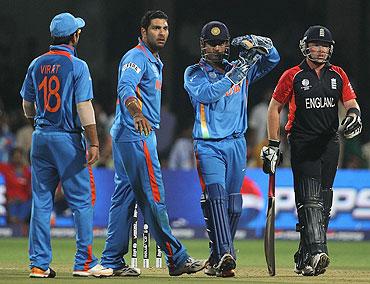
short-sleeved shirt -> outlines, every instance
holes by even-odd
[[[50,46],[50,50],[32,61],[28,69],[20,94],[25,101],[36,103],[36,109],[35,124],[36,128],[41,128],[47,130],[71,132],[81,132],[82,130],[80,119],[77,113],[76,104],[85,101],[93,99],[92,79],[86,62],[80,59],[75,56],[75,49],[70,45],[62,45]]]
[[[137,132],[134,126],[133,119],[125,105],[126,100],[131,97],[135,97],[139,103],[142,112],[153,128],[159,129],[160,119],[161,93],[163,64],[158,56],[155,57],[143,41],[139,38],[139,44],[135,47],[127,52],[122,58],[119,65],[118,76],[118,84],[117,91],[118,95],[115,118],[111,130],[111,134],[114,140],[123,142],[127,141],[136,141],[144,139],[144,135]]]
[[[283,73],[273,93],[273,98],[281,104],[289,103],[289,108],[288,121],[285,127],[286,131],[296,137],[305,140],[313,140],[318,137],[323,136],[331,137],[336,133],[339,125],[338,112],[338,101],[344,102],[356,98],[356,95],[345,72],[340,67],[327,63],[321,70],[320,79],[314,69],[310,68],[305,59],[302,63],[289,69]]]

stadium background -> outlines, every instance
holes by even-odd
[[[177,118],[177,132],[192,123],[192,109],[183,87],[183,72],[186,66],[195,63],[199,58],[199,31],[206,22],[216,19],[225,22],[234,36],[250,33],[266,35],[272,38],[281,56],[281,63],[265,78],[251,87],[249,102],[249,112],[262,98],[262,91],[274,87],[283,70],[300,62],[302,57],[298,47],[299,40],[308,26],[315,24],[325,25],[332,31],[336,43],[332,62],[343,67],[349,76],[358,95],[359,102],[362,107],[364,128],[360,139],[363,144],[370,140],[369,125],[369,107],[370,73],[368,48],[370,41],[370,2],[366,0],[349,1],[319,0],[294,1],[289,0],[260,3],[249,1],[180,1],[176,0],[110,1],[51,1],[1,0],[0,23],[0,94],[4,107],[1,111],[9,112],[20,108],[21,100],[18,93],[28,65],[34,57],[46,51],[49,43],[49,23],[53,16],[59,12],[68,11],[85,19],[86,23],[78,50],[79,56],[88,62],[93,80],[95,97],[107,113],[113,113],[115,104],[118,62],[123,54],[137,43],[139,20],[147,9],[162,9],[169,15],[170,37],[167,45],[160,54],[165,64],[163,91],[163,100],[169,103],[170,109]],[[365,170],[343,171],[338,173],[335,186],[339,188],[336,202],[342,206],[331,224],[331,229],[340,233],[332,233],[332,238],[358,240],[369,238],[370,222],[369,172]],[[181,230],[187,226],[200,229],[202,223],[198,197],[200,188],[195,171],[164,171],[168,206],[172,224],[181,237],[203,236],[203,232]],[[258,201],[249,208],[254,219],[247,219],[241,222],[241,237],[261,238],[264,219],[267,178],[257,169],[247,170],[247,175],[255,182],[258,190],[250,195]],[[96,169],[98,188],[98,205],[103,207],[95,221],[98,228],[105,228],[110,194],[113,188],[111,170]],[[279,236],[283,238],[296,238],[294,205],[278,213],[277,226]],[[285,190],[292,192],[290,170],[283,170],[279,173],[277,194],[282,194],[278,204],[288,204],[289,198]],[[175,209],[175,200],[187,195],[183,193],[190,194],[189,201],[180,204],[193,206],[195,216],[183,216],[178,212],[190,212],[189,208],[183,210]],[[1,235],[8,236],[4,211],[0,211]],[[56,227],[70,227],[70,219],[56,218]],[[4,206],[4,185],[0,185],[0,206]],[[189,226],[188,220],[199,220]],[[181,179],[180,186],[175,183]]]
[[[133,1],[112,0],[108,1],[98,0],[67,1],[59,0],[49,1],[1,0],[0,23],[0,95],[8,110],[18,108],[21,101],[18,94],[27,66],[34,57],[45,52],[49,43],[49,24],[54,15],[63,11],[68,11],[85,19],[86,23],[78,50],[79,56],[88,62],[92,75],[96,100],[102,104],[107,112],[113,112],[116,93],[117,68],[120,57],[130,48],[136,45],[139,32],[139,20],[147,9],[162,9],[169,15],[170,35],[167,45],[161,53],[165,66],[164,85],[164,99],[169,101],[171,109],[182,126],[190,123],[192,118],[192,109],[183,88],[183,72],[186,66],[195,63],[199,58],[199,36],[201,27],[208,21],[215,19],[225,22],[231,31],[231,37],[249,33],[266,35],[272,38],[281,56],[281,62],[266,78],[252,87],[250,103],[251,108],[262,98],[256,94],[261,90],[274,87],[283,70],[300,62],[302,57],[297,45],[307,27],[314,24],[324,24],[331,30],[337,43],[335,47],[332,62],[343,67],[349,76],[358,95],[360,105],[364,106],[369,105],[370,74],[368,45],[370,41],[370,2],[366,0],[347,1],[327,0],[310,0],[298,1],[290,0],[261,2],[236,0],[230,1],[189,0],[185,1],[173,0],[147,0]],[[364,131],[361,137],[364,143],[370,140],[368,123],[369,109],[363,106]]]

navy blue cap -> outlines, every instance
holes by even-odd
[[[202,28],[201,34],[201,38],[205,41],[226,41],[230,39],[230,36],[229,31],[227,27],[224,23],[217,21],[212,21],[208,23]]]
[[[326,42],[332,44],[336,43],[334,41],[331,33],[330,30],[323,26],[319,25],[315,25],[308,28],[304,35],[305,40],[307,43],[316,41],[321,42]]]
[[[72,14],[68,13],[62,13],[57,15],[52,19],[52,20],[50,24],[50,30],[51,36],[56,37],[65,37],[70,35],[77,31],[79,29],[85,26],[85,21],[81,18],[75,18]]]

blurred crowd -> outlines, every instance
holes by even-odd
[[[6,111],[0,100],[0,173],[5,179],[6,190],[5,195],[6,201],[7,222],[12,229],[14,236],[26,236],[31,208],[31,177],[29,165],[29,157],[33,128],[25,118],[21,109]],[[162,103],[161,116],[161,128],[156,131],[158,146],[158,152],[161,163],[163,169],[182,170],[196,169],[196,160],[193,153],[192,132],[192,120],[184,124],[171,110],[165,98]],[[266,135],[267,108],[273,89],[267,89],[259,95],[261,99],[249,107],[249,127],[247,133],[247,139],[248,151],[247,155],[248,167],[261,167],[261,161],[259,157],[262,146],[267,144]],[[95,167],[113,168],[111,137],[109,133],[114,117],[114,113],[107,113],[99,102],[94,102],[98,133],[101,148],[100,159]],[[342,140],[341,147],[342,148],[339,166],[341,168],[370,168],[370,142],[363,144],[359,138],[348,140]],[[283,109],[281,125],[281,145],[284,156],[283,167],[290,167],[288,145],[284,128],[287,117],[287,109]],[[58,188],[55,197],[55,215],[69,216],[68,206],[63,197],[63,188]]]

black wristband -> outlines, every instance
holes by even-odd
[[[348,115],[353,113],[354,114],[355,114],[360,117],[361,117],[361,113],[359,109],[357,108],[349,108],[347,111],[346,115],[348,116]]]
[[[269,142],[268,146],[279,147],[280,143],[280,141],[274,140],[269,140]]]

